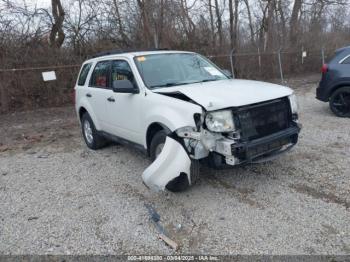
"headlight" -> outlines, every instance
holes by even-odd
[[[223,110],[225,111],[220,111],[207,113],[205,120],[206,124],[206,125],[210,131],[217,132],[227,132],[234,131],[235,129],[232,112],[229,110]]]
[[[298,104],[295,94],[293,94],[288,97],[290,102],[292,114],[297,114],[298,112],[299,107]]]

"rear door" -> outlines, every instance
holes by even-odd
[[[111,91],[109,86],[110,78],[110,71],[111,61],[107,60],[105,61],[101,61],[97,62],[95,66],[91,75],[89,83],[84,95],[86,96],[91,106],[102,129],[105,130],[107,118],[106,115],[106,109],[105,105],[107,102],[106,98],[107,98]]]

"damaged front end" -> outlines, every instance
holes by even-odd
[[[156,190],[163,190],[176,181],[182,179],[184,184],[191,185],[194,181],[194,175],[192,169],[193,161],[206,160],[211,167],[218,168],[223,168],[242,164],[257,163],[271,160],[282,153],[289,151],[298,142],[298,134],[300,131],[300,127],[297,121],[297,114],[291,107],[288,97],[285,97],[251,105],[211,112],[206,112],[197,118],[195,127],[188,126],[179,128],[167,136],[163,150],[154,162],[144,171],[143,176],[144,183],[150,188]]]

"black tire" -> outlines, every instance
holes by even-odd
[[[86,144],[90,149],[95,150],[99,149],[105,146],[106,144],[106,139],[98,133],[92,120],[89,114],[85,112],[81,118],[81,123],[82,133],[84,140]],[[86,123],[88,123],[91,129],[91,133],[92,139],[87,137],[88,136],[84,129],[85,122]]]
[[[329,102],[330,108],[335,115],[339,117],[350,117],[350,87],[344,87],[337,89],[331,96]]]
[[[190,186],[187,176],[187,174],[183,173],[168,183],[166,187],[169,191],[175,192],[179,192],[184,191]],[[156,152],[157,148],[160,144],[164,144],[167,136],[167,133],[163,130],[159,130],[153,137],[150,146],[150,157],[153,162],[156,158]],[[191,180],[191,185],[194,185],[197,181],[199,177],[200,171],[200,164],[198,160],[191,160],[190,174]]]
[[[161,130],[157,132],[153,137],[150,144],[150,155],[152,162],[156,159],[157,154],[157,150],[158,146],[165,143],[166,138],[167,134],[166,134],[165,130]]]
[[[187,190],[190,186],[187,175],[185,173],[181,173],[180,176],[177,177],[168,183],[166,186],[167,189],[172,192],[181,192]],[[191,160],[190,174],[191,182],[191,186],[192,186],[198,181],[200,173],[200,164],[198,160]]]

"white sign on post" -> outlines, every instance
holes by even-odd
[[[307,57],[307,52],[305,51],[302,52],[302,57],[305,58],[303,57]]]
[[[56,80],[56,76],[55,71],[49,71],[47,72],[42,72],[43,81],[51,81]]]

